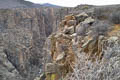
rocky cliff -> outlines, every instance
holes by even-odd
[[[36,9],[32,8],[34,9],[1,9],[0,12],[0,37],[3,45],[1,45],[5,54],[7,58],[18,71],[21,76],[23,77],[27,77],[29,76],[28,80],[33,80],[32,77],[34,77],[34,73],[35,75],[42,69],[43,63],[43,49],[44,43],[46,39],[53,31],[55,24],[54,20],[55,22],[54,10],[51,8],[47,9],[49,8],[44,9],[40,8],[41,9]],[[2,61],[0,61],[0,62],[4,62]],[[5,77],[4,75],[3,77]],[[9,80],[11,80],[10,78]]]
[[[120,34],[119,29],[120,31],[120,25],[119,11],[116,11],[120,8],[118,7],[112,7],[110,10],[110,7],[95,7],[94,9],[90,8],[91,12],[87,11],[87,12],[83,10],[82,12],[74,12],[64,17],[59,24],[58,30],[50,35],[47,40],[45,45],[45,49],[46,53],[51,57],[49,59],[47,56],[47,60],[45,66],[45,72],[42,76],[38,77],[34,80],[42,80],[43,75],[46,76],[46,80],[105,80],[109,79],[114,80],[114,79],[119,80],[120,78],[117,74],[120,74],[119,71],[120,71],[119,66],[120,66],[119,55],[120,51],[119,50]],[[89,9],[86,7],[85,7],[85,8]]]
[[[8,80],[6,79],[11,80],[21,80],[22,78],[19,74],[19,73],[13,65],[8,59],[6,54],[4,53],[4,49],[3,45],[4,47],[3,40],[3,39],[1,35],[0,36],[0,80]]]
[[[114,74],[119,74],[119,53],[120,53],[119,48],[119,29],[120,31],[119,24],[120,19],[119,16],[119,5],[115,6],[101,6],[81,5],[74,8],[29,8],[19,9],[21,8],[15,9],[0,9],[0,69],[1,67],[0,74],[0,79],[7,80],[35,80],[44,80],[45,78],[48,80],[60,80],[58,79],[74,80],[78,79],[85,80],[104,80],[109,79],[111,75],[114,76]],[[116,77],[112,79],[117,79],[119,80],[119,76]],[[114,63],[113,67],[109,66]],[[110,76],[105,78],[104,75]],[[105,68],[102,71],[101,68]],[[97,77],[94,75],[97,74]]]

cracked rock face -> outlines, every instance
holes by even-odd
[[[53,29],[55,25],[54,23],[55,19],[54,14],[54,10],[51,8],[41,9],[43,8],[38,9],[34,9],[35,8],[31,9],[1,9],[0,12],[0,37],[3,45],[0,45],[3,49],[5,55],[2,55],[5,56],[6,56],[9,62],[5,64],[5,65],[10,66],[10,63],[17,69],[20,75],[25,78],[30,80],[34,80],[33,79],[36,74],[38,74],[39,70],[42,69],[43,63],[43,56],[44,58],[43,49],[44,43],[46,39],[53,31]],[[1,58],[2,54],[1,52],[0,55]],[[3,71],[2,73],[4,73]]]
[[[37,74],[41,74],[42,73],[44,69],[43,70],[44,61],[43,61],[45,54],[43,53],[45,53],[43,49],[44,44],[48,36],[53,32],[57,30],[56,25],[58,25],[58,21],[62,18],[60,16],[66,15],[61,13],[57,14],[55,13],[58,11],[59,13],[59,9],[49,8],[23,8],[25,9],[19,8],[15,9],[15,8],[13,9],[0,9],[0,39],[1,37],[3,42],[2,44],[3,50],[7,58],[10,62],[15,68],[23,78],[30,80],[34,80],[33,79]],[[67,11],[66,9],[63,13]],[[48,57],[50,58],[49,54]],[[57,16],[55,16],[56,14]]]
[[[22,80],[22,78],[19,74],[19,73],[13,65],[8,59],[6,54],[4,53],[4,49],[3,44],[4,46],[2,39],[2,37],[0,37],[0,80]]]
[[[106,31],[106,27],[102,26],[104,28],[99,27],[99,24],[96,28],[96,33],[98,34],[92,33],[95,32],[92,28],[94,28],[93,24],[98,21],[92,16],[91,16],[94,8],[89,9],[90,6],[82,5],[79,10],[79,6],[75,8],[64,8],[60,9],[46,8],[41,8],[37,9],[33,8],[25,9],[0,9],[0,69],[0,79],[7,80],[22,80],[22,78],[26,80],[35,80],[34,79],[37,75],[40,76],[35,79],[36,80],[38,80],[47,78],[47,80],[57,80],[63,77],[64,78],[69,73],[73,72],[73,68],[75,64],[76,60],[76,58],[81,52],[85,53],[85,56],[89,56],[88,60],[92,60],[94,62],[95,59],[98,58],[101,60],[101,57],[103,57],[102,53],[103,47],[105,50],[108,44],[105,44],[111,42],[111,46],[113,46],[112,42],[115,42],[119,40],[120,31],[119,33],[120,28],[119,27],[120,25],[115,25],[112,27],[112,31],[108,32],[105,33],[108,35],[99,35],[99,31]],[[113,55],[109,54],[107,54],[103,56],[107,59]],[[75,14],[66,15],[70,13],[74,13]],[[114,9],[110,9],[111,12]],[[56,32],[52,34],[51,35],[52,32]],[[65,18],[62,17],[65,16]]]
[[[77,65],[76,61],[82,53],[86,56],[85,61],[85,62],[90,61],[93,63],[97,60],[100,61],[105,60],[110,57],[115,55],[113,55],[109,54],[109,55],[104,52],[109,46],[114,47],[115,44],[116,46],[116,42],[119,46],[119,35],[120,25],[118,25],[114,24],[113,28],[112,25],[108,25],[107,23],[103,24],[100,20],[96,27],[94,27],[94,23],[96,22],[96,19],[94,19],[86,14],[87,13],[82,13],[75,15],[71,14],[66,16],[65,17],[60,23],[60,24],[59,28],[57,32],[50,35],[48,41],[46,42],[49,47],[49,49],[47,46],[46,50],[50,53],[47,54],[51,55],[51,62],[46,63],[46,67],[50,66],[49,67],[48,69],[47,67],[45,72],[46,76],[46,80],[50,80],[48,79],[55,80],[64,79],[68,74],[73,72],[74,70],[75,64]],[[107,33],[105,34],[96,34],[99,33],[101,32],[103,33]],[[74,22],[78,22],[77,24],[75,23],[74,25],[73,21],[74,19]],[[79,73],[78,73],[75,75],[79,75]],[[74,17],[78,16],[77,17],[77,18]],[[100,24],[101,22],[102,24],[102,25]],[[90,70],[88,69],[87,69],[85,70]],[[49,73],[47,72],[48,70],[49,72]],[[55,67],[54,69],[52,68]],[[117,42],[118,40],[118,44]],[[109,29],[110,28],[112,29]],[[96,33],[95,32],[96,30]]]

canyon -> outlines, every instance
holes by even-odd
[[[70,73],[75,73],[73,69],[72,68],[77,64],[76,61],[77,57],[79,57],[79,53],[83,54],[81,53],[88,54],[84,56],[90,56],[90,57],[83,61],[92,61],[91,64],[97,59],[101,60],[102,59],[107,59],[105,58],[107,57],[103,58],[104,53],[106,53],[102,51],[107,49],[108,45],[110,45],[113,50],[114,45],[111,44],[116,44],[118,41],[117,46],[119,43],[119,32],[120,28],[118,23],[112,24],[112,22],[110,22],[109,17],[113,12],[118,12],[120,8],[120,5],[103,6],[81,5],[78,6],[74,8],[59,7],[55,8],[51,7],[34,7],[30,5],[34,3],[32,3],[28,4],[27,2],[28,6],[19,4],[21,7],[17,6],[19,7],[14,6],[10,8],[7,8],[11,6],[4,7],[0,7],[0,62],[0,80],[54,80],[58,80],[62,78],[66,78],[66,76]],[[119,62],[114,62],[115,64],[119,66]],[[116,71],[117,69],[119,72],[119,68],[114,66]],[[111,55],[107,54],[104,54],[110,56],[115,55],[111,53]],[[15,4],[19,1],[15,0],[17,1],[12,1],[15,2]],[[117,56],[117,59],[119,59],[119,56]],[[68,78],[65,80],[69,80]],[[72,80],[76,80],[75,78]],[[97,24],[98,26],[95,25]],[[103,24],[105,25],[100,25]],[[109,27],[110,29],[107,28]],[[101,79],[104,80],[106,79]]]

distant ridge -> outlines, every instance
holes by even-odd
[[[60,6],[48,3],[43,3],[45,4],[41,4],[42,6],[49,7],[62,7]]]
[[[59,6],[47,3],[43,4],[36,4],[29,1],[21,0],[0,0],[0,9],[11,8],[34,8],[47,7],[55,7],[53,8],[57,7],[61,7]]]
[[[34,3],[28,1],[20,0],[0,0],[0,8],[30,8],[34,7]]]

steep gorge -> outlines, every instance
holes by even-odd
[[[35,77],[40,75],[40,77],[42,73],[45,77],[44,73],[46,73],[46,66],[49,68],[46,76],[48,79],[56,77],[58,74],[54,74],[56,70],[60,69],[62,71],[58,72],[63,76],[57,76],[58,77],[66,77],[67,73],[72,72],[73,72],[71,65],[74,65],[76,54],[79,55],[82,46],[83,47],[84,47],[83,51],[87,53],[97,53],[96,55],[100,55],[98,54],[101,53],[102,44],[100,40],[104,38],[102,36],[98,36],[98,34],[102,34],[90,29],[95,29],[99,31],[102,30],[104,31],[104,26],[103,29],[95,28],[92,24],[94,23],[99,25],[104,20],[106,25],[106,19],[108,22],[108,18],[110,14],[111,13],[120,10],[119,5],[117,6],[100,7],[88,5],[81,5],[74,8],[28,8],[4,9],[0,9],[0,68],[1,66],[0,78],[4,80],[23,80],[34,80]],[[114,28],[118,30],[116,31],[116,30],[112,32],[109,33],[110,35],[114,33],[114,32],[119,32],[119,24],[118,26]],[[117,39],[115,34],[115,38],[111,36],[107,37],[107,39],[112,38],[113,41]],[[8,74],[6,79],[6,74],[2,74],[4,73],[8,73],[11,75],[9,76]],[[53,72],[49,72],[50,68],[52,67]],[[8,60],[8,65],[4,63]],[[93,34],[89,34],[89,32],[94,32]],[[11,67],[9,69],[9,65],[10,63]],[[56,66],[58,63],[60,67]],[[58,78],[56,79],[52,79],[54,80],[58,80]],[[13,75],[13,77],[9,77],[12,75]],[[81,25],[81,24],[85,24],[86,25]],[[88,29],[84,29],[84,27],[86,28]],[[105,35],[105,39],[106,41],[106,37]],[[3,57],[3,55],[5,56],[7,57]],[[94,55],[90,55],[93,57]],[[20,79],[16,79],[16,77],[18,78]],[[117,40],[119,41],[118,37]],[[50,74],[52,73],[53,75]]]
[[[43,9],[41,8],[37,9],[34,8],[30,9],[1,9],[0,12],[0,37],[3,45],[1,45],[3,48],[4,53],[6,54],[7,58],[18,71],[22,77],[26,78],[29,80],[33,80],[33,77],[37,74],[39,73],[40,69],[42,69],[43,63],[43,49],[44,43],[46,39],[53,31],[56,26],[55,21],[55,13],[53,9],[54,8],[49,8]],[[4,75],[3,77],[5,77]],[[11,80],[10,78],[9,80]]]

